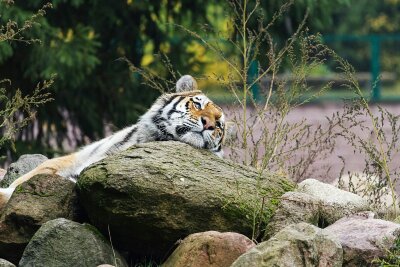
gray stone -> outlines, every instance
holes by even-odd
[[[332,185],[324,183],[314,179],[307,179],[298,184],[297,192],[301,192],[315,197],[327,204],[335,205],[339,206],[344,207],[348,210],[358,210],[362,208],[368,210],[369,206],[367,201],[363,198],[355,194],[339,189]]]
[[[323,226],[329,225],[341,218],[348,215],[354,214],[361,211],[366,211],[371,210],[367,200],[355,194],[339,189],[332,185],[324,183],[314,179],[308,179],[298,184],[297,192],[308,194],[314,198],[319,200],[319,204],[321,216],[320,221],[323,220]]]
[[[339,220],[325,229],[337,237],[343,248],[344,254],[344,258],[343,262],[345,266],[369,266],[374,258],[384,258],[388,250],[394,246],[396,239],[400,237],[400,224],[373,218],[372,212],[365,212],[365,213],[353,215]]]
[[[5,208],[0,218],[0,257],[4,258],[14,263],[17,263],[30,239],[43,223],[56,218],[62,217],[76,220],[79,216],[79,209],[77,203],[77,194],[75,188],[75,184],[71,181],[56,175],[48,175],[47,174],[34,176],[28,181],[17,187]]]
[[[269,267],[273,266],[286,267],[300,266],[309,267],[327,267],[334,266],[341,267],[343,259],[343,252],[340,244],[336,238],[327,231],[306,223],[299,223],[288,226],[279,232],[272,238],[259,244],[238,258],[230,267]]]
[[[241,255],[256,245],[251,240],[243,235],[237,233],[229,232],[222,233],[215,231],[208,231],[206,232],[191,234],[183,240],[163,265],[163,267],[228,267]]]
[[[289,225],[304,222],[312,224],[316,226],[320,223],[324,221],[321,216],[320,207],[320,203],[319,199],[307,194],[298,192],[286,192],[281,198],[278,208],[266,227],[265,234],[262,240],[267,240],[284,228]]]
[[[3,259],[0,259],[0,267],[16,267],[15,265],[8,261]]]
[[[86,224],[80,224],[63,218],[59,218],[45,223],[36,233],[26,248],[19,263],[19,267],[32,266],[46,266],[59,267],[82,266],[97,266],[103,264],[112,264],[121,267],[128,266],[126,262],[101,234],[93,226]]]
[[[4,177],[0,182],[0,187],[4,188],[9,186],[12,182],[21,176],[27,173],[48,159],[46,156],[39,154],[27,154],[20,156],[20,157],[17,161],[13,163],[8,167],[7,172]]]
[[[266,240],[288,225],[301,222],[306,222],[324,228],[345,216],[370,209],[368,202],[363,198],[355,194],[341,190],[329,184],[324,183],[314,179],[308,179],[298,184],[297,192],[288,192],[283,195],[280,203],[274,215],[271,219],[267,226],[263,240]]]
[[[261,178],[256,169],[236,164],[219,158],[208,151],[197,149],[180,142],[168,141],[141,144],[107,158],[85,169],[77,181],[81,201],[92,223],[105,234],[110,229],[113,239],[123,249],[142,255],[152,255],[156,258],[164,256],[177,241],[193,233],[207,231],[211,229],[222,232],[232,231],[251,236],[253,227],[253,219],[254,209],[264,208],[261,213],[267,220],[271,215],[282,194],[294,188],[292,183],[284,178],[265,174]],[[265,202],[262,206],[262,197],[255,192],[262,192],[265,196]]]

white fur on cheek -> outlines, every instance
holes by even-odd
[[[205,143],[203,138],[202,137],[202,136],[197,133],[191,132],[189,132],[187,133],[181,137],[181,141],[188,144],[193,146],[197,148],[203,148]]]
[[[220,152],[212,152],[220,158],[223,158],[224,155],[223,150],[218,151]]]

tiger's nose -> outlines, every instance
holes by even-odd
[[[208,117],[201,117],[201,121],[203,125],[203,129],[206,130],[214,130],[215,128],[215,123],[211,121]]]

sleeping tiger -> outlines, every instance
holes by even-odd
[[[221,108],[216,105],[205,96],[202,92],[197,90],[197,84],[193,77],[186,75],[179,79],[176,85],[176,93],[166,94],[161,95],[144,115],[139,120],[137,124],[132,125],[117,132],[112,135],[84,147],[77,152],[69,155],[48,160],[43,163],[34,169],[16,180],[7,188],[0,189],[0,207],[4,206],[11,196],[15,188],[35,175],[40,173],[53,174],[57,174],[75,181],[82,170],[88,166],[105,158],[110,155],[126,149],[135,144],[153,141],[159,141],[174,140],[183,142],[198,148],[206,149],[221,157],[223,154],[222,147],[225,131],[225,119]]]

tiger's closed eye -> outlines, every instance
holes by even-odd
[[[194,102],[193,100],[193,104],[196,109],[199,110],[201,109],[201,104],[197,102]]]

